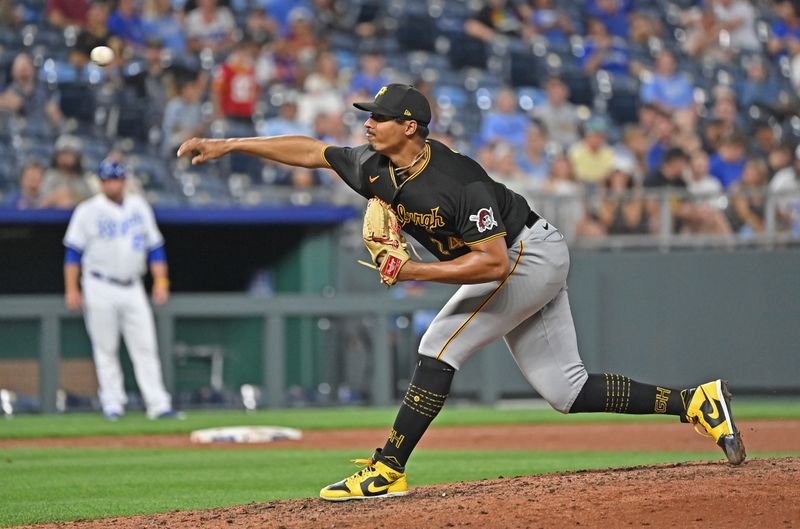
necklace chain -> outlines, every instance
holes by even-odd
[[[417,154],[410,164],[402,167],[396,167],[394,170],[394,174],[397,176],[401,176],[404,174],[421,160],[424,156],[426,152],[426,147],[428,146],[423,146],[422,150]]]

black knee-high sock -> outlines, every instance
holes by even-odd
[[[661,414],[683,416],[685,412],[685,403],[683,402],[682,391],[658,386],[654,386],[634,381],[627,377],[616,374],[602,373],[604,374],[590,374],[587,381],[570,409],[569,413],[590,412],[605,412],[629,414]]]
[[[389,437],[382,451],[382,455],[399,467],[403,467],[430,424],[442,408],[449,391],[455,371],[453,367],[446,363],[430,357],[419,355],[417,365],[408,389],[394,423]]]

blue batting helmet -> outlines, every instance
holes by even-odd
[[[101,162],[98,171],[98,176],[101,180],[116,179],[124,179],[126,176],[126,172],[122,163],[115,161],[105,160]]]

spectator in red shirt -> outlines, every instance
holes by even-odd
[[[90,4],[89,0],[47,0],[46,9],[46,17],[48,22],[55,27],[62,28],[72,25],[84,26],[87,21],[87,16]]]
[[[257,45],[252,40],[242,39],[236,46],[225,62],[218,67],[214,77],[212,89],[212,97],[216,116],[227,121],[235,121],[244,122],[252,125],[252,117],[259,99],[260,91],[256,75],[256,58],[258,51]]]

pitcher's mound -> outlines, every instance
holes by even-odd
[[[800,457],[775,459],[752,459],[737,467],[722,463],[685,463],[509,478],[413,488],[407,497],[331,503],[314,498],[265,503],[217,509],[37,526],[62,529],[151,528],[168,527],[172,529],[249,527],[295,529],[346,528],[449,528],[453,527],[486,528],[625,528],[629,527],[684,528],[734,527],[738,529],[800,528]]]

